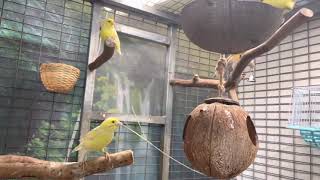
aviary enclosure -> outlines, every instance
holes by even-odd
[[[197,179],[316,180],[320,179],[320,97],[320,15],[320,0],[264,0],[91,0],[0,0],[0,156],[0,179],[44,179],[67,180],[76,179],[99,180],[176,180]],[[97,151],[86,153],[88,146],[74,152],[75,147],[84,142],[99,144],[111,129],[103,129],[102,124],[109,119],[114,123],[113,117],[120,120],[115,129],[113,140],[104,150],[107,154]],[[103,22],[114,24],[121,46],[121,56],[117,50],[118,46],[117,39],[109,30],[105,31]],[[102,32],[112,37],[103,40]]]

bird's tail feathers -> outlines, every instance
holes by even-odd
[[[117,53],[120,55],[122,55],[120,48],[116,48]]]
[[[79,145],[73,149],[72,152],[72,153],[77,151],[81,150],[82,146],[80,145]]]

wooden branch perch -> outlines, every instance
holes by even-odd
[[[218,89],[219,81],[220,80],[206,79],[202,79],[197,75],[196,75],[191,79],[190,80],[176,79],[170,80],[170,85],[175,86],[192,87],[205,87]]]
[[[231,99],[237,102],[239,102],[239,99],[236,88],[231,88],[228,93],[228,94],[230,98]]]
[[[294,29],[298,27],[304,23],[313,16],[313,11],[309,9],[305,8],[302,8],[278,29],[270,38],[260,45],[256,47],[245,52],[244,53],[241,58],[239,63],[237,65],[231,76],[225,84],[225,88],[228,89],[232,88],[237,86],[237,81],[248,64],[255,58],[271,50],[290,34]]]
[[[109,154],[109,158],[101,157],[83,162],[54,162],[46,161],[30,157],[24,156],[6,155],[0,156],[0,178],[35,178],[49,180],[72,180],[80,178],[97,173],[104,172],[116,168],[133,164],[133,152],[130,150],[128,150],[112,154]]]
[[[104,45],[104,49],[100,56],[98,57],[93,61],[95,62],[90,63],[89,66],[89,70],[92,71],[98,68],[110,59],[111,59],[114,54],[115,48],[113,47],[109,47],[105,45],[105,42]]]

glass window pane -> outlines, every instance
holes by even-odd
[[[167,48],[165,46],[155,43],[122,35],[120,38],[122,45],[122,56],[116,55],[97,70],[95,85],[93,110],[111,113],[119,113],[130,114],[134,112],[138,115],[148,115],[159,116],[164,114],[164,104],[165,80],[165,61]]]

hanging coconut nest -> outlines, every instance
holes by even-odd
[[[212,177],[224,179],[235,177],[248,168],[253,163],[257,153],[258,147],[258,140],[254,125],[248,113],[235,101],[217,98],[213,98],[205,101],[205,103],[201,104],[192,111],[187,120],[185,125],[183,134],[184,148],[185,153],[194,168],[207,175]]]

